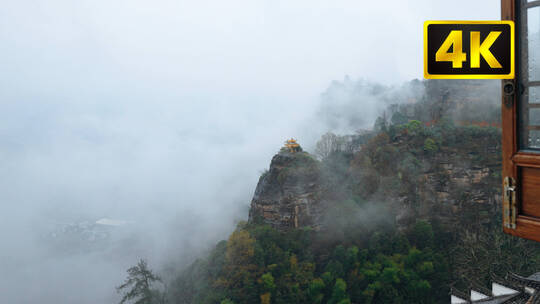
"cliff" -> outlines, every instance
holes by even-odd
[[[249,216],[249,223],[266,223],[279,230],[285,230],[310,226],[317,230],[323,229],[328,221],[328,210],[339,208],[346,200],[361,208],[367,202],[379,201],[378,205],[389,207],[385,217],[392,218],[401,229],[405,229],[421,219],[440,222],[449,232],[460,233],[467,227],[490,224],[498,217],[500,201],[500,134],[496,128],[464,127],[453,127],[445,130],[441,126],[429,127],[412,124],[402,126],[397,130],[383,132],[363,145],[359,151],[338,151],[319,162],[306,152],[291,153],[284,150],[274,156],[269,169],[260,178],[252,200]]]
[[[320,228],[321,218],[325,204],[321,199],[322,189],[321,184],[320,163],[309,154],[305,152],[294,153],[282,151],[272,158],[269,170],[260,177],[251,204],[249,215],[249,222],[264,222],[279,230],[311,226],[316,229]]]
[[[401,210],[396,218],[398,222],[402,226],[422,218],[428,220],[437,220],[446,226],[448,231],[461,232],[473,226],[495,224],[500,216],[501,197],[500,190],[501,178],[500,174],[501,168],[500,142],[498,130],[491,128],[457,128],[458,142],[449,143],[439,146],[436,153],[418,156],[420,171],[413,179],[407,181],[409,190],[401,194]],[[399,141],[393,144],[400,147],[405,145]],[[471,130],[476,130],[477,134],[471,134]]]

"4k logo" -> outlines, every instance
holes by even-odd
[[[424,26],[424,78],[429,79],[513,79],[515,74],[514,59],[514,23],[510,21],[425,21]]]

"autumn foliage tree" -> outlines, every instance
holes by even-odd
[[[254,257],[255,253],[255,240],[247,230],[239,229],[232,233],[228,240],[225,255],[225,263],[223,275],[216,286],[232,291],[231,298],[234,299],[245,298],[254,303],[260,300],[256,283],[261,274],[260,270],[255,263]]]

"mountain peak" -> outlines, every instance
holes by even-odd
[[[283,149],[273,157],[268,171],[264,172],[260,178],[253,197],[249,214],[249,221],[266,223],[280,230],[310,226],[316,229],[320,228],[320,220],[324,206],[321,201],[320,162],[306,152],[293,152]]]

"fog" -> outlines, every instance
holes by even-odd
[[[218,240],[226,238],[238,221],[246,219],[250,200],[259,176],[287,137],[295,137],[308,151],[323,132],[351,132],[351,126],[319,117],[342,104],[351,105],[350,100],[340,101],[340,95],[326,94],[333,80],[343,80],[346,74],[356,82],[364,79],[394,88],[409,80],[422,77],[422,23],[428,19],[499,19],[499,1],[309,1],[57,1],[3,1],[0,11],[0,264],[0,303],[113,303],[119,300],[113,288],[122,282],[127,268],[143,257],[161,274],[180,267]],[[361,127],[370,127],[384,104],[367,92],[359,92],[357,113],[364,113]],[[108,227],[104,239],[83,229],[84,239],[70,229],[85,227],[102,218],[124,221],[122,225]]]

